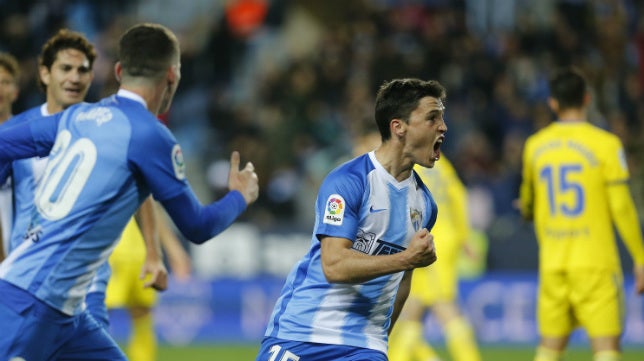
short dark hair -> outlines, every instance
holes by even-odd
[[[550,97],[558,102],[559,109],[578,108],[582,107],[584,104],[584,98],[587,92],[587,82],[584,76],[580,70],[574,67],[567,67],[556,70],[552,76],[549,83],[550,93]]]
[[[12,55],[4,52],[0,52],[0,67],[5,69],[7,72],[13,76],[16,84],[20,75],[20,70],[18,62],[16,58]]]
[[[89,68],[92,69],[96,56],[96,52],[94,47],[83,34],[67,29],[60,29],[57,33],[50,38],[48,40],[43,46],[39,58],[39,65],[44,66],[50,70],[59,52],[68,49],[75,49],[85,54],[89,62]],[[39,79],[39,86],[44,90],[46,89],[46,85]]]
[[[161,75],[178,58],[180,50],[178,41],[175,35],[167,28],[159,24],[143,23],[132,27],[125,32],[120,39],[118,55],[123,71],[126,76],[137,77],[156,77]]]
[[[392,119],[401,119],[407,123],[412,111],[418,107],[420,99],[428,96],[436,98],[442,101],[446,99],[446,90],[438,81],[434,80],[425,81],[420,79],[410,78],[403,78],[384,82],[377,93],[375,109],[375,119],[383,141],[387,140],[391,138],[391,132],[389,126]]]

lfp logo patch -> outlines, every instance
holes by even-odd
[[[341,225],[343,221],[343,217],[345,208],[345,202],[342,196],[335,194],[331,194],[326,203],[325,211],[324,216],[323,223],[334,225]]]
[[[183,155],[180,146],[177,144],[175,144],[172,150],[172,162],[174,171],[176,178],[180,180],[184,180],[186,176],[185,175],[185,163]]]

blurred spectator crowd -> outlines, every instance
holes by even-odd
[[[618,134],[626,146],[636,201],[644,217],[644,131],[644,19],[642,2],[632,0],[191,0],[0,0],[0,49],[18,56],[22,67],[21,94],[14,113],[39,104],[45,99],[36,87],[37,56],[43,43],[61,26],[83,32],[97,46],[98,56],[89,101],[96,100],[116,90],[113,67],[118,36],[131,24],[142,21],[161,22],[178,33],[182,47],[182,80],[173,107],[165,117],[182,146],[188,162],[189,177],[203,201],[218,197],[225,191],[229,153],[240,149],[243,161],[252,160],[260,177],[261,198],[244,217],[264,229],[309,230],[313,222],[313,198],[322,179],[336,164],[351,157],[361,140],[375,130],[372,114],[376,90],[386,80],[402,76],[441,80],[448,90],[446,118],[449,129],[443,151],[452,161],[470,191],[470,214],[475,226],[489,235],[491,269],[533,267],[519,257],[506,257],[507,252],[536,253],[531,229],[520,221],[513,204],[518,192],[522,146],[526,137],[553,120],[546,103],[548,76],[557,66],[573,64],[583,69],[594,87],[594,105],[589,121]]]

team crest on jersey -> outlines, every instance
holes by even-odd
[[[335,194],[331,194],[326,203],[325,211],[323,221],[323,223],[334,225],[341,225],[343,221],[344,212],[345,208],[345,201],[341,195]]]
[[[415,231],[417,231],[421,228],[423,216],[421,211],[416,209],[410,209],[410,219]]]
[[[174,171],[176,178],[180,180],[184,180],[186,176],[185,173],[185,164],[183,155],[180,146],[177,144],[175,144],[172,150],[172,162]]]
[[[97,107],[89,110],[85,112],[80,112],[76,117],[76,121],[88,121],[92,120],[96,121],[97,127],[111,120],[113,115],[110,109],[106,107]]]

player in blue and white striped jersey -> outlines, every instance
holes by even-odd
[[[0,163],[16,159],[50,154],[49,161],[36,192],[35,202],[38,212],[31,226],[37,236],[20,244],[0,266],[0,322],[7,337],[0,338],[0,359],[20,358],[31,361],[56,359],[62,355],[69,359],[96,360],[126,360],[108,333],[89,316],[83,302],[93,276],[109,255],[126,223],[142,202],[151,194],[161,202],[179,229],[194,243],[204,242],[228,227],[258,196],[257,177],[250,162],[239,171],[239,152],[232,153],[229,180],[230,192],[217,202],[202,207],[185,179],[185,168],[180,148],[170,131],[158,122],[155,115],[168,109],[180,79],[179,42],[169,29],[157,24],[139,24],[126,31],[119,41],[119,61],[114,69],[121,85],[118,93],[95,104],[81,103],[50,117],[36,119],[0,131]]]
[[[5,124],[12,116],[13,103],[17,100],[19,91],[18,84],[19,82],[20,70],[17,59],[12,55],[8,53],[0,52],[0,125]],[[4,257],[7,250],[13,216],[12,203],[13,205],[12,187],[11,182],[0,179],[0,263]],[[9,171],[8,166],[4,169],[0,168],[0,175]]]
[[[273,311],[256,361],[281,360],[386,360],[388,335],[408,295],[412,269],[429,265],[436,260],[433,237],[429,232],[434,225],[437,215],[436,205],[429,191],[412,168],[416,164],[431,168],[440,157],[439,149],[447,130],[443,117],[445,90],[438,82],[415,79],[397,79],[386,83],[380,88],[376,101],[375,118],[383,142],[376,150],[360,156],[336,168],[323,181],[316,200],[316,218],[309,252],[292,268]]]

